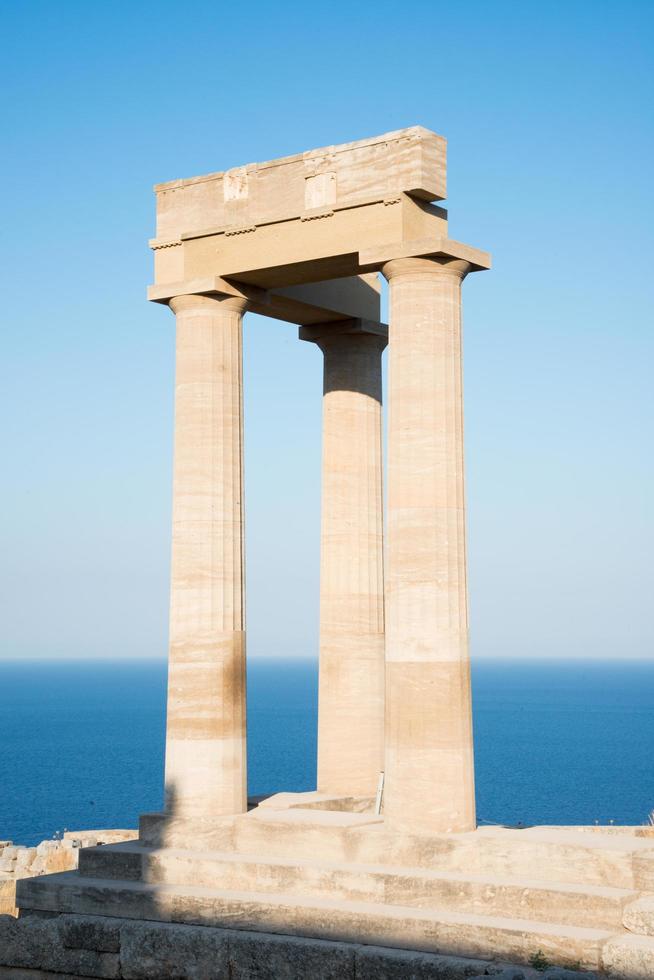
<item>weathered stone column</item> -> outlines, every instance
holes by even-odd
[[[385,815],[390,824],[414,832],[468,831],[475,827],[474,781],[470,678],[467,626],[460,305],[461,282],[471,267],[465,262],[412,259],[391,260],[382,270],[390,285],[387,573]]]
[[[180,296],[169,301],[177,320],[175,431],[169,673],[166,757],[166,804],[168,812],[181,816],[204,817],[246,811],[246,721],[244,599],[242,365],[242,320],[246,301],[222,296]]]
[[[300,338],[315,341],[324,353],[320,610],[320,650],[318,740],[318,791],[339,795],[374,795],[383,761],[384,691],[383,502],[382,498],[381,355],[387,341],[387,329],[380,324],[357,320],[300,329]]]

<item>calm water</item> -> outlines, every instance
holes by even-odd
[[[654,663],[568,663],[480,662],[473,669],[478,813],[480,821],[539,823],[642,823],[654,806]],[[162,800],[165,705],[165,665],[160,663],[0,663],[0,837],[31,844],[64,829],[135,826],[139,812],[159,810]],[[249,664],[249,788],[251,794],[310,789],[315,785],[317,678],[314,663],[278,661]]]

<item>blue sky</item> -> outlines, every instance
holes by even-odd
[[[472,655],[654,657],[651,607],[654,500],[652,361],[652,195],[654,6],[649,2],[424,2],[229,4],[201,2],[51,2],[4,2],[0,8],[2,134],[2,377],[0,423],[4,465],[0,491],[1,657],[152,657],[166,652],[172,436],[173,316],[144,299],[152,274],[147,240],[155,231],[152,184],[420,124],[448,137],[451,236],[493,252],[494,271],[469,277],[464,286],[466,437]],[[315,656],[317,650],[321,367],[319,350],[298,342],[294,327],[248,315],[245,336],[248,631],[251,656]]]

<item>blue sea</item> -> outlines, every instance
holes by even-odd
[[[654,808],[654,662],[477,662],[473,664],[473,685],[478,821],[514,824],[643,823]],[[139,812],[159,810],[162,803],[166,668],[164,662],[0,662],[0,838],[32,845],[65,829],[136,827]],[[307,661],[253,660],[248,667],[249,792],[253,795],[285,790],[303,791],[315,788],[317,693],[317,664]]]

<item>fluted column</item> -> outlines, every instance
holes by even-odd
[[[175,429],[170,634],[166,760],[166,804],[168,812],[184,816],[202,817],[246,811],[246,746],[243,515],[242,332],[245,301],[231,297],[181,296],[169,301],[177,319]]]
[[[416,832],[466,831],[475,827],[471,700],[467,624],[460,311],[462,281],[470,267],[466,262],[400,258],[387,264],[382,270],[390,285],[387,574],[386,613],[386,747],[384,813],[390,825]]]
[[[364,321],[352,321],[301,329],[300,337],[316,342],[324,354],[320,616],[319,710],[318,715],[318,790],[337,795],[374,795],[383,761],[384,691],[384,634],[381,415],[381,355],[387,341],[386,327]]]

